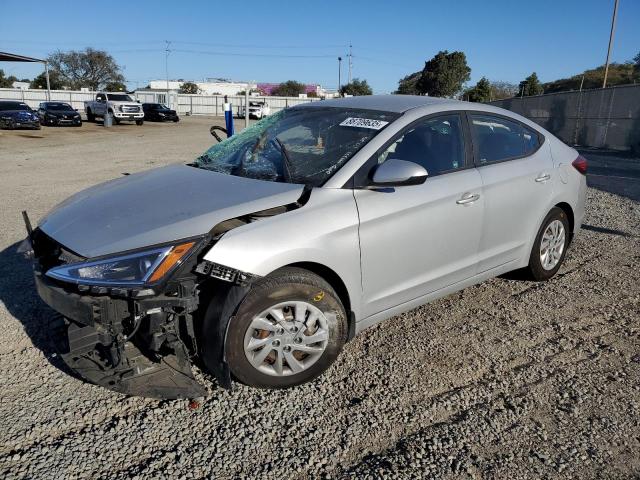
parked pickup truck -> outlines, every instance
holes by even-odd
[[[96,100],[84,102],[87,120],[91,122],[97,117],[104,117],[107,112],[111,113],[115,122],[118,123],[123,120],[135,121],[137,125],[142,125],[144,121],[144,113],[141,104],[131,98],[128,94],[100,92],[96,94]]]

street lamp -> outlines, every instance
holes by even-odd
[[[341,65],[342,57],[339,56],[338,59],[338,95],[340,95],[341,85]]]

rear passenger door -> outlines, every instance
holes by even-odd
[[[494,114],[468,112],[474,150],[474,162],[482,178],[485,203],[483,228],[480,243],[478,273],[483,272],[516,260],[528,259],[530,253],[527,249],[536,233],[552,197],[552,186],[553,164],[548,146],[543,136],[531,128],[511,118]]]

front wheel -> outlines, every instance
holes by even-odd
[[[564,260],[569,243],[569,224],[566,213],[558,207],[554,207],[545,218],[538,232],[530,255],[529,264],[527,268],[528,273],[535,281],[541,281],[548,280],[556,274]]]
[[[226,359],[234,377],[246,385],[263,388],[286,388],[309,382],[323,373],[337,358],[346,340],[347,322],[344,307],[332,287],[320,277],[304,269],[288,267],[258,281],[240,305],[236,314],[229,325],[225,346]]]
[[[136,125],[141,126],[139,125],[143,125],[144,121],[142,120],[136,120]]]

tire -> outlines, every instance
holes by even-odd
[[[92,112],[88,107],[86,111],[87,121],[91,122],[95,122],[95,116]]]
[[[179,118],[176,118],[172,121],[175,123],[179,122]]]
[[[554,207],[546,216],[536,236],[531,252],[528,266],[526,268],[526,272],[530,278],[536,281],[544,281],[548,280],[554,276],[560,268],[565,258],[570,239],[570,235],[569,224],[566,213],[558,207]],[[549,228],[552,224],[557,225],[556,221],[561,223],[563,230],[562,239],[557,237],[552,237],[558,246],[558,250],[555,251],[555,259],[551,264],[543,265],[541,246],[543,241]],[[561,252],[557,251],[561,248]]]
[[[225,344],[226,359],[231,372],[237,380],[247,385],[260,388],[287,388],[308,382],[318,377],[335,361],[341,351],[347,337],[347,322],[345,310],[335,291],[325,280],[309,271],[299,268],[287,267],[257,281],[239,306],[236,314],[229,323]],[[297,301],[301,307],[307,322],[320,311],[321,315],[312,325],[304,325],[294,334],[293,310],[286,306],[278,311],[288,312],[283,320],[288,329],[280,328],[272,316],[264,316],[275,330],[270,332],[253,328],[252,321],[259,315],[272,307]],[[267,359],[261,362],[260,370],[250,362],[248,356],[253,353],[245,353],[245,342],[260,342],[267,341],[266,345],[253,352],[257,357],[265,348],[269,348]],[[305,367],[295,374],[288,359],[293,355],[298,368]],[[278,357],[282,362],[282,375],[275,374]],[[298,348],[308,348],[307,345],[315,351],[309,354],[301,352]],[[312,344],[312,335],[323,340]]]
[[[140,126],[143,125],[144,121],[145,120],[136,120],[136,125]]]

